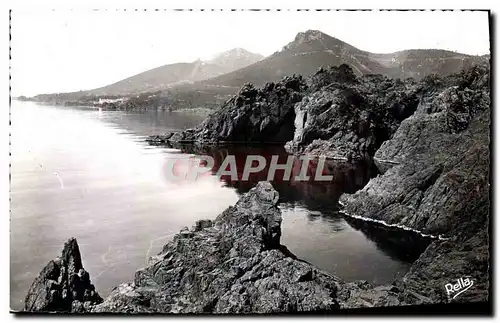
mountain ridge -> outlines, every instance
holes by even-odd
[[[94,89],[64,93],[70,96],[125,96],[145,92],[152,92],[160,90],[164,90],[175,85],[192,83],[227,73],[232,71],[252,64],[263,58],[263,55],[250,52],[242,48],[234,48],[217,54],[209,60],[202,60],[198,59],[191,62],[181,62],[164,65],[144,71],[108,85]],[[55,94],[40,94],[43,95],[57,95]]]
[[[212,107],[220,105],[246,83],[251,83],[257,86],[276,81],[287,75],[299,74],[305,76],[313,75],[319,68],[344,64],[348,64],[357,76],[368,74],[381,74],[395,79],[414,78],[418,80],[432,74],[443,76],[455,73],[469,67],[480,60],[487,60],[490,55],[476,56],[438,49],[415,49],[398,51],[393,53],[372,53],[358,48],[318,30],[308,30],[297,34],[293,40],[268,57],[254,56],[250,60],[255,62],[240,68],[225,61],[225,55],[240,57],[240,61],[248,62],[247,57],[249,52],[238,47],[222,53],[210,60],[176,64],[189,64],[177,66],[178,74],[172,73],[160,77],[173,80],[158,84],[148,79],[143,81],[140,76],[152,71],[161,74],[168,73],[161,67],[133,76],[140,79],[140,89],[135,88],[126,93],[115,91],[106,94],[103,89],[126,85],[130,78],[118,82],[103,88],[75,93],[37,96],[35,100],[67,103],[71,101],[96,101],[95,96],[134,96],[128,104],[115,107],[126,109],[138,107],[168,109],[199,107]],[[217,64],[230,65],[237,69],[221,74],[212,72],[212,67]]]
[[[456,72],[472,64],[468,64],[475,56],[438,49],[412,49],[383,54],[364,51],[341,40],[317,30],[309,30],[297,34],[294,40],[283,47],[281,51],[277,51],[265,59],[239,70],[209,79],[204,82],[212,84],[221,83],[225,85],[241,86],[243,81],[252,83],[256,85],[261,85],[266,82],[277,80],[286,75],[294,74],[309,75],[314,73],[319,67],[338,66],[344,63],[349,64],[358,76],[365,74],[382,74],[394,78],[402,78],[413,77],[419,79],[431,74],[446,75]],[[444,60],[442,65],[434,60]]]

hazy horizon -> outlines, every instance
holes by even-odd
[[[267,57],[295,39],[297,33],[312,29],[321,31],[363,50],[375,53],[390,53],[407,49],[441,49],[474,55],[490,54],[488,12],[437,11],[431,12],[370,11],[366,12],[345,11],[321,12],[274,11],[268,12],[240,11],[204,11],[146,11],[101,10],[97,11],[81,10],[77,11],[59,10],[55,11],[13,11],[12,16],[11,45],[12,51],[11,70],[12,96],[31,96],[44,93],[73,92],[98,88],[162,65],[208,59],[219,53],[238,47]]]

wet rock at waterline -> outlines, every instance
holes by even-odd
[[[370,75],[356,76],[348,65],[324,68],[305,79],[299,76],[286,77],[280,82],[267,84],[257,89],[248,84],[197,127],[180,132],[148,137],[148,141],[153,144],[176,143],[195,143],[199,145],[230,143],[282,143],[290,153],[323,156],[343,160],[357,160],[375,156],[375,160],[382,173],[398,162],[405,152],[397,145],[379,147],[394,136],[405,137],[408,144],[418,139],[415,135],[427,123],[434,127],[448,127],[446,131],[459,132],[465,129],[484,102],[484,94],[477,90],[478,85],[488,77],[485,73],[489,68],[483,64],[473,66],[463,72],[440,78],[432,75],[417,82],[412,79],[396,80],[380,75]],[[408,119],[423,114],[430,116],[426,120],[403,122]],[[436,133],[442,130],[437,128],[429,131]]]
[[[198,221],[192,229],[184,229],[169,242],[158,256],[152,257],[148,266],[136,272],[134,282],[120,285],[100,304],[92,308],[92,312],[140,313],[145,312],[178,313],[263,313],[305,311],[334,311],[340,307],[336,299],[336,293],[340,280],[315,268],[307,263],[296,259],[280,245],[281,226],[281,214],[278,208],[278,194],[268,182],[261,182],[252,190],[240,198],[236,205],[228,208],[213,221]]]
[[[338,159],[357,160],[372,156],[376,149],[395,132],[401,120],[411,115],[418,105],[417,86],[413,81],[400,81],[377,75],[357,77],[347,65],[319,70],[311,79],[314,80],[328,78],[325,86],[319,87],[313,83],[311,87],[317,89],[304,97],[301,102],[295,105],[294,138],[285,145],[290,152],[312,155],[322,155]]]
[[[295,115],[297,106],[307,112],[314,111],[316,118],[306,127],[307,118],[295,131],[316,131],[309,142],[298,143],[305,136],[299,136],[292,148],[297,152],[328,154],[349,159],[367,153],[373,153],[382,174],[374,178],[362,189],[353,194],[345,194],[341,199],[346,214],[353,217],[432,235],[437,237],[418,258],[405,276],[389,285],[376,286],[360,281],[347,283],[298,259],[280,245],[280,213],[277,207],[278,195],[269,183],[260,183],[214,220],[198,222],[194,228],[181,231],[146,267],[137,271],[134,282],[119,285],[101,304],[83,302],[83,306],[68,305],[70,299],[54,297],[60,288],[40,282],[51,281],[56,276],[50,266],[37,277],[27,297],[27,311],[49,310],[133,313],[150,312],[173,313],[227,313],[330,312],[344,308],[480,301],[488,300],[489,249],[488,244],[489,206],[489,133],[490,113],[488,67],[477,66],[462,73],[444,78],[429,77],[422,80],[415,91],[411,79],[404,85],[372,76],[372,83],[349,78],[349,74],[341,70],[344,84],[333,84],[333,76],[324,83],[332,83],[310,93],[306,99],[299,100],[302,86],[291,79],[288,87],[285,83],[277,93],[284,93],[284,100],[300,102],[285,115]],[[238,138],[227,114],[253,111],[257,114],[248,119],[240,114],[237,120],[264,122],[257,115],[260,92],[248,86],[233,103],[239,109],[223,109],[220,116],[204,123],[203,127],[152,139],[156,143],[194,141],[204,132],[203,141],[215,143],[211,133],[223,134],[222,138]],[[467,286],[468,290],[457,298],[445,288],[463,277],[473,284]],[[280,127],[268,128],[265,121],[263,128],[245,134],[264,142],[263,129],[273,129],[271,138],[282,138]],[[400,93],[390,100],[391,91],[380,92],[386,96],[374,98],[384,85],[389,89],[400,87]],[[367,102],[378,102],[380,110],[368,111]],[[368,145],[360,146],[360,138],[375,138]],[[384,110],[383,105],[393,99],[393,108]],[[361,132],[351,131],[354,124],[363,126]],[[279,102],[279,96],[268,95],[272,102]],[[321,116],[330,114],[331,120],[323,120]],[[313,149],[315,140],[321,144],[318,149]],[[329,130],[328,122],[337,125]]]
[[[137,312],[151,311],[169,313],[262,313],[304,311],[332,311],[339,307],[335,299],[336,289],[336,279],[306,263],[295,259],[282,251],[280,245],[280,230],[281,218],[280,211],[277,207],[278,195],[269,183],[262,182],[242,197],[234,206],[227,209],[212,222],[208,221],[200,222],[190,230],[181,231],[173,240],[165,246],[160,254],[152,258],[148,266],[136,272],[134,283],[118,288],[100,305],[95,308],[97,312],[120,312],[127,306]]]

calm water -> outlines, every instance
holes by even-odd
[[[33,279],[49,260],[60,254],[64,242],[71,236],[77,237],[82,252],[84,265],[101,295],[106,296],[112,288],[122,282],[131,281],[136,269],[144,265],[149,256],[160,251],[162,246],[183,227],[193,225],[195,220],[203,218],[214,218],[227,207],[237,201],[239,195],[249,190],[258,180],[265,179],[265,171],[250,178],[249,183],[227,180],[220,181],[214,176],[204,176],[195,181],[168,181],[163,172],[166,158],[211,154],[219,165],[226,154],[235,154],[239,163],[248,154],[278,154],[287,157],[281,148],[233,147],[199,150],[187,147],[173,148],[149,146],[143,139],[148,135],[193,127],[203,120],[203,116],[197,115],[153,111],[143,112],[123,112],[60,108],[13,101],[12,107],[11,164],[11,309],[22,309],[24,296]],[[364,279],[376,284],[389,282],[403,275],[420,251],[419,242],[407,235],[343,218],[336,211],[338,197],[344,191],[349,192],[363,186],[372,174],[366,165],[347,165],[328,164],[329,172],[334,175],[334,181],[328,184],[304,182],[273,182],[280,195],[283,216],[282,243],[299,257],[346,280]]]

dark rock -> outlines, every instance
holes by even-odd
[[[310,89],[314,89],[311,93],[304,97],[301,102],[295,105],[295,131],[293,139],[286,146],[287,150],[294,153],[305,153],[311,155],[322,155],[339,159],[362,159],[372,155],[382,142],[390,137],[396,130],[401,120],[406,118],[414,112],[418,104],[418,87],[411,81],[402,82],[377,75],[370,75],[357,78],[347,64],[320,71],[311,77]]]
[[[393,80],[386,77],[370,75],[357,78],[349,65],[343,64],[338,67],[323,68],[305,80],[301,76],[284,77],[279,83],[269,83],[257,89],[251,84],[245,84],[236,95],[229,100],[196,128],[162,136],[153,136],[148,139],[151,144],[162,144],[168,142],[205,144],[224,143],[266,143],[275,142],[285,144],[290,152],[326,156],[343,159],[361,159],[373,154],[383,141],[389,139],[402,121],[414,112],[419,102],[418,95],[419,88],[412,79],[407,81]]]
[[[211,114],[204,122],[194,129],[190,129],[169,135],[163,136],[159,140],[154,137],[149,137],[151,142],[169,141],[183,143],[197,142],[208,143],[241,142],[286,142],[293,134],[292,124],[294,116],[293,105],[301,100],[306,86],[302,76],[288,76],[276,83],[268,83],[259,88],[255,88],[252,84],[245,84],[236,95],[231,98],[218,109]]]
[[[400,291],[395,286],[389,285],[379,286],[375,287],[365,281],[355,281],[344,285],[339,296],[339,301],[341,304],[342,308],[358,308],[371,307],[394,306],[406,305],[400,299]]]
[[[433,91],[427,92],[414,115],[403,121],[391,140],[385,141],[374,156],[384,165],[384,174],[373,179],[361,190],[353,194],[344,194],[340,199],[347,214],[383,222],[387,224],[438,236],[444,239],[433,242],[414,264],[409,272],[399,284],[405,292],[402,297],[408,303],[463,301],[486,301],[488,297],[488,236],[487,231],[489,220],[489,176],[490,160],[489,139],[490,129],[489,68],[484,66],[477,66],[458,75],[443,79],[423,80],[434,84]],[[471,277],[475,284],[473,288],[458,299],[449,298],[443,285],[453,283],[460,277]]]
[[[150,136],[145,140],[149,143],[153,145],[158,145],[165,144],[175,133],[173,132],[162,135],[158,135]]]
[[[363,159],[373,156],[382,143],[390,139],[399,127],[402,121],[416,113],[435,114],[443,110],[442,116],[449,131],[459,132],[465,129],[476,111],[474,107],[481,106],[482,94],[470,87],[487,81],[477,67],[473,67],[466,73],[440,78],[430,75],[417,82],[412,79],[396,80],[379,75],[356,76],[349,65],[343,64],[337,67],[322,68],[317,72],[306,79],[299,76],[286,77],[276,84],[269,83],[257,89],[251,84],[245,84],[235,96],[230,99],[196,128],[162,136],[149,137],[149,141],[154,144],[163,144],[169,142],[207,144],[222,143],[267,143],[271,142],[286,143],[285,147],[291,153],[321,155],[338,159]],[[380,151],[376,161],[383,172],[395,161],[384,157]]]
[[[488,270],[489,266],[488,229],[485,225],[472,235],[454,237],[446,241],[434,241],[412,266],[409,271],[398,284],[403,292],[402,299],[409,304],[488,301],[489,281]],[[473,286],[458,297],[454,299],[446,293],[445,285],[450,283],[456,284],[457,279],[464,277],[472,279]],[[485,212],[489,207],[490,203],[486,202]],[[419,298],[414,296],[419,293]]]
[[[375,155],[375,159],[381,161],[389,161],[394,167],[388,167],[384,174],[373,179],[361,190],[352,195],[346,194],[339,199],[344,205],[347,213],[383,221],[389,224],[403,226],[435,235],[449,234],[454,222],[456,214],[470,203],[488,193],[489,187],[489,128],[490,116],[488,83],[481,78],[458,94],[460,83],[435,92],[421,104],[413,116],[403,121],[391,140],[385,141]],[[456,114],[461,115],[459,124],[450,120],[457,120]],[[470,74],[463,74],[464,83]],[[475,75],[475,69],[468,73]]]
[[[203,220],[199,220],[195,222],[195,226],[194,231],[199,231],[204,229],[207,228],[211,227],[213,224],[211,220],[207,219]]]
[[[278,194],[268,182],[261,182],[237,202],[235,206],[230,207],[217,217],[213,224],[207,221],[199,221],[187,237],[182,233],[176,236],[147,267],[137,271],[134,283],[120,286],[101,304],[94,308],[94,312],[123,312],[202,313],[261,313],[305,311],[333,311],[339,307],[336,298],[337,285],[340,280],[301,261],[292,258],[280,251],[281,221],[280,211],[277,207]]]
[[[307,81],[295,75],[257,89],[248,84],[195,129],[149,138],[154,143],[177,142],[183,143],[258,142],[293,140],[286,147],[296,153],[318,154],[347,159],[355,159],[374,154],[376,163],[383,174],[372,179],[362,190],[341,196],[344,212],[348,215],[434,236],[434,240],[420,256],[405,276],[389,285],[373,286],[365,282],[345,282],[298,259],[280,245],[281,229],[281,214],[277,206],[278,194],[268,182],[261,182],[212,221],[200,219],[191,230],[186,227],[169,242],[157,256],[151,258],[149,264],[136,272],[134,282],[118,286],[102,303],[82,265],[76,240],[72,239],[66,244],[61,258],[48,264],[34,281],[26,299],[26,311],[40,311],[146,313],[264,313],[287,312],[331,312],[343,308],[477,301],[487,301],[489,259],[488,236],[490,202],[489,197],[489,125],[490,121],[489,66],[476,66],[459,74],[442,78],[427,76],[418,83],[412,80],[398,81],[375,75],[356,77],[347,66],[320,70]],[[445,285],[462,277],[470,277],[475,285],[458,299],[446,294]]]
[[[34,280],[27,294],[25,301],[25,311],[34,312],[58,311],[67,312],[86,312],[94,305],[103,301],[90,281],[89,275],[83,268],[79,248],[75,238],[71,238],[65,244],[61,256],[55,260],[50,261]]]
[[[278,194],[268,182],[260,182],[257,186],[240,198],[236,205],[228,208],[213,221],[199,220],[191,231],[185,228],[164,247],[161,253],[151,259],[148,266],[136,272],[134,282],[122,284],[114,289],[105,300],[73,299],[60,305],[44,306],[53,310],[80,313],[269,313],[293,312],[324,313],[334,312],[341,308],[379,307],[441,302],[448,302],[439,286],[448,282],[449,276],[441,275],[442,270],[449,272],[449,266],[454,266],[460,274],[469,275],[478,280],[478,289],[463,299],[474,300],[484,296],[488,282],[481,280],[488,261],[483,242],[484,237],[473,234],[460,239],[464,241],[461,248],[452,250],[449,242],[436,241],[427,249],[404,278],[390,285],[374,286],[364,281],[346,282],[298,259],[280,244],[281,228],[281,215],[278,206]],[[91,283],[88,274],[80,268],[81,260],[77,249],[66,246],[62,258],[69,263],[65,268],[77,271],[82,283]],[[59,267],[50,262],[35,281],[33,286],[42,290],[36,295],[46,295],[45,290],[37,283],[42,276],[56,284],[60,273]],[[488,211],[487,200],[463,210],[462,219],[472,210],[481,209],[483,213]],[[473,259],[461,260],[462,253],[472,249],[480,253]],[[81,295],[80,289],[68,289],[61,295]],[[31,288],[28,298],[36,296]],[[83,293],[94,292],[92,286]],[[39,305],[31,310],[41,310]],[[478,232],[473,228],[470,232]]]

